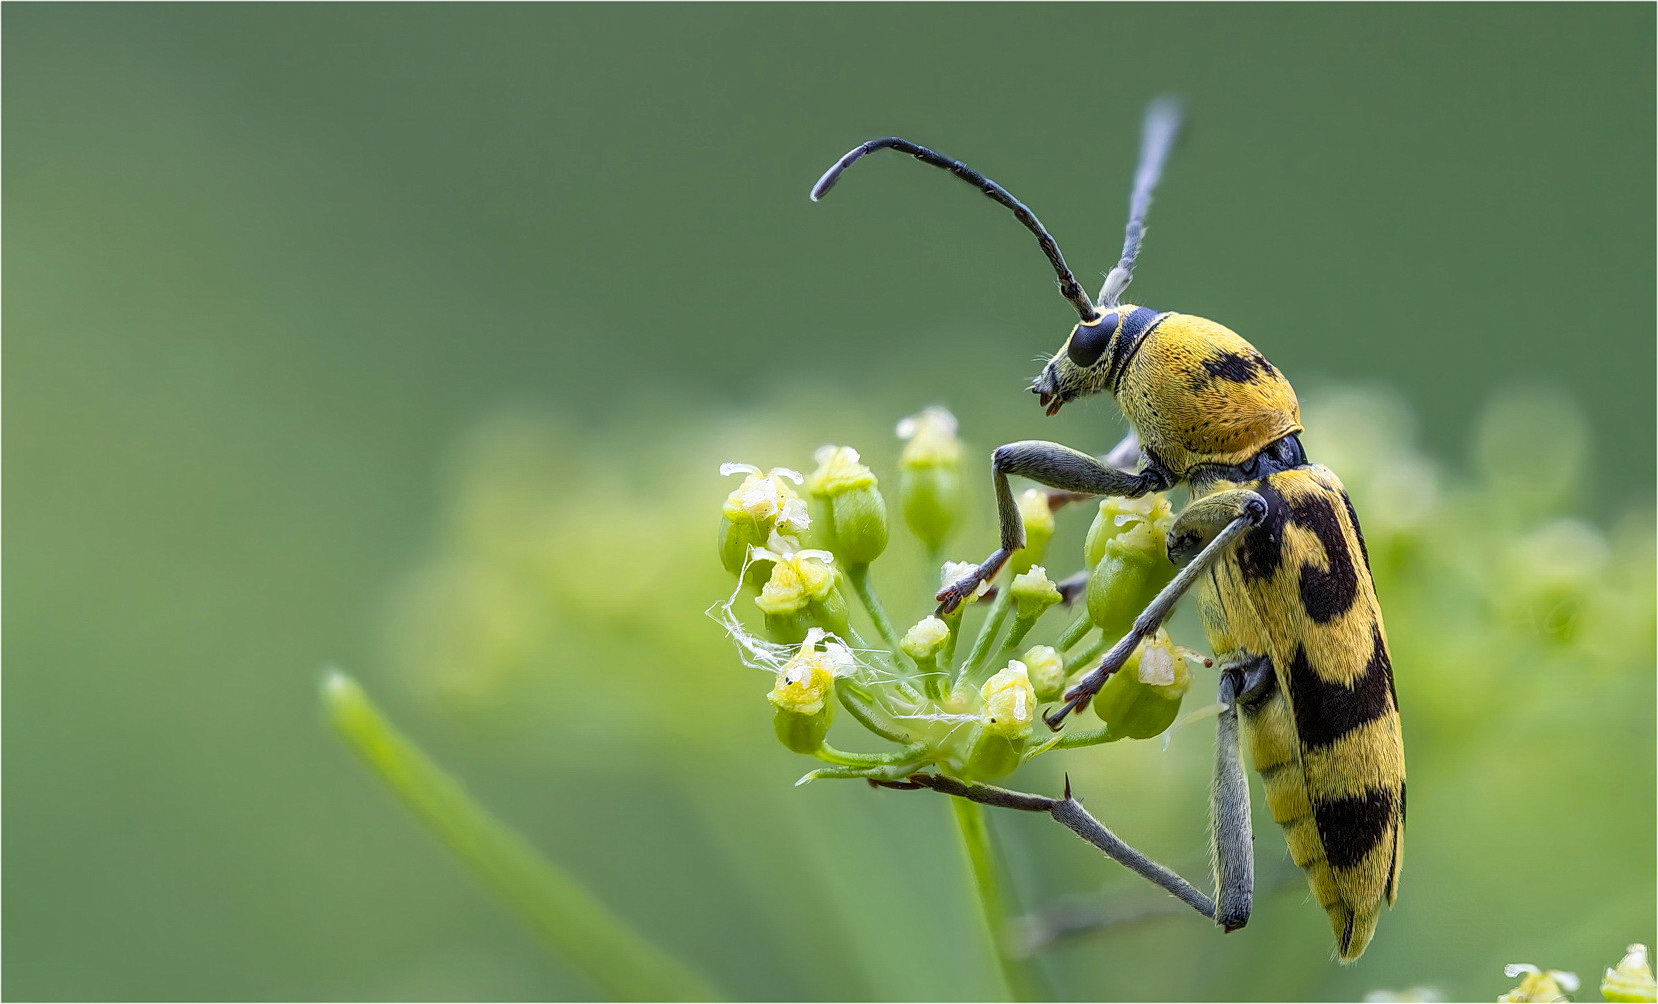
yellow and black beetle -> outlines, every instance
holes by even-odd
[[[940,612],[950,612],[1024,545],[1023,528],[1007,477],[1017,474],[1062,492],[1133,497],[1186,485],[1192,497],[1166,537],[1167,555],[1181,569],[1101,662],[1078,681],[1046,720],[1056,730],[1068,714],[1084,706],[1192,589],[1219,668],[1221,712],[1213,797],[1217,895],[1211,916],[1228,931],[1242,926],[1249,917],[1253,886],[1249,798],[1238,750],[1239,726],[1274,819],[1284,828],[1290,852],[1331,921],[1342,962],[1359,958],[1372,938],[1384,897],[1391,905],[1398,885],[1405,811],[1405,764],[1388,647],[1358,519],[1337,475],[1304,456],[1297,398],[1282,374],[1247,341],[1213,320],[1121,303],[1143,238],[1145,213],[1179,123],[1178,107],[1164,99],[1148,110],[1122,254],[1097,299],[1087,298],[1053,239],[1031,211],[1000,186],[963,164],[895,136],[863,143],[841,158],[811,190],[814,201],[829,190],[844,170],[869,152],[892,148],[956,175],[1008,209],[1034,234],[1080,320],[1031,386],[1050,415],[1077,398],[1105,391],[1113,396],[1141,444],[1139,468],[1130,472],[1058,443],[1025,440],[995,449],[992,465],[1001,544],[976,570],[939,593]],[[1173,887],[1130,857],[1113,855],[1155,881]]]

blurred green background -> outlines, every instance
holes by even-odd
[[[724,460],[803,467],[819,442],[852,442],[890,473],[890,422],[934,401],[954,408],[973,451],[1037,435],[1103,450],[1120,430],[1106,402],[1044,420],[1022,386],[1073,323],[1028,235],[958,182],[884,154],[814,207],[805,190],[833,158],[863,139],[897,133],[970,161],[1039,211],[1086,284],[1115,260],[1142,107],[1165,90],[1185,97],[1190,131],[1165,177],[1132,299],[1220,319],[1262,347],[1335,426],[1307,440],[1342,466],[1368,528],[1398,522],[1400,545],[1454,550],[1461,579],[1419,554],[1383,583],[1411,754],[1411,826],[1401,899],[1359,967],[1328,962],[1328,930],[1269,822],[1257,820],[1263,896],[1251,928],[1224,939],[1190,916],[1127,924],[1057,950],[1055,978],[1074,997],[1315,1000],[1427,983],[1452,996],[1494,996],[1506,961],[1579,970],[1590,984],[1630,941],[1653,939],[1654,13],[1651,5],[1305,6],[510,6],[35,4],[4,9],[5,391],[4,994],[15,999],[539,998],[593,993],[491,903],[328,733],[315,706],[321,667],[345,666],[488,803],[645,931],[697,963],[735,997],[972,999],[988,993],[946,810],[938,796],[790,783],[809,766],[771,741],[764,677],[739,667],[703,609],[729,591],[712,552]],[[1171,866],[1202,874],[1207,738],[1199,732],[1070,756],[1097,812]],[[1158,898],[1043,820],[999,819],[1027,907],[1072,894],[1129,909]],[[1433,505],[1365,484],[1370,442],[1438,471]],[[1613,610],[1565,628],[1502,602],[1532,572],[1584,610]],[[961,556],[989,548],[984,494]]]

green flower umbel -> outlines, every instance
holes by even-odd
[[[876,476],[850,446],[829,445],[815,452],[816,465],[796,496],[794,472],[732,464],[722,470],[746,476],[725,506],[721,556],[729,569],[765,570],[753,586],[741,585],[710,612],[737,644],[745,663],[775,675],[776,732],[783,744],[820,762],[803,780],[854,779],[902,783],[932,771],[968,783],[1004,778],[1030,758],[1059,750],[1163,733],[1175,718],[1191,680],[1186,653],[1161,632],[1143,646],[1094,701],[1107,727],[1072,731],[1060,743],[1033,726],[1046,703],[1062,699],[1069,677],[1090,667],[1116,638],[1080,610],[1062,619],[1053,613],[1067,603],[1049,568],[1093,568],[1089,603],[1123,611],[1103,620],[1122,629],[1173,572],[1161,540],[1172,518],[1165,499],[1107,500],[1087,541],[1090,554],[1053,552],[1055,516],[1051,492],[1026,490],[1016,500],[1027,544],[1011,557],[999,583],[984,582],[948,615],[936,615],[936,591],[916,578],[916,562],[893,558],[887,576],[909,582],[893,618],[878,592],[874,567],[889,547],[888,517]],[[963,505],[954,419],[933,408],[901,423],[904,520],[925,550],[923,567],[934,567]],[[976,563],[943,562],[940,587],[949,587],[977,569]],[[830,704],[838,707],[837,743],[827,742]]]

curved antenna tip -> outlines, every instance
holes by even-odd
[[[810,195],[812,201],[819,201],[830,189],[845,170],[862,157],[877,150],[892,149],[911,156],[930,166],[947,171],[1012,212],[1018,222],[1033,234],[1056,274],[1061,293],[1072,305],[1084,321],[1091,321],[1099,315],[1095,305],[1083,291],[1066,264],[1056,242],[1032,212],[1002,187],[966,165],[899,137],[870,140],[854,148],[832,165],[812,188]]]

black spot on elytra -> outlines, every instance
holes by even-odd
[[[1257,352],[1223,352],[1202,361],[1202,368],[1212,377],[1239,383],[1247,383],[1256,379],[1258,373],[1264,372],[1269,373],[1273,372],[1271,365]]]
[[[1289,517],[1295,524],[1312,531],[1319,540],[1329,567],[1323,570],[1311,562],[1304,563],[1300,571],[1300,598],[1307,613],[1316,623],[1326,624],[1345,614],[1352,607],[1358,592],[1358,580],[1346,539],[1332,503],[1321,494],[1296,498],[1288,502]]]
[[[1335,799],[1314,801],[1312,806],[1314,819],[1329,863],[1335,870],[1356,867],[1391,831],[1398,818],[1394,793],[1387,789],[1371,789],[1357,795]]]
[[[1378,627],[1372,627],[1373,647],[1362,673],[1350,686],[1326,680],[1310,662],[1304,646],[1298,645],[1289,668],[1289,687],[1299,741],[1304,749],[1325,748],[1365,725],[1383,717],[1395,706],[1390,658]],[[1325,667],[1328,671],[1346,667]]]
[[[1267,513],[1259,524],[1244,533],[1237,547],[1237,558],[1243,581],[1246,585],[1252,582],[1271,578],[1281,565],[1283,557],[1283,527],[1287,517],[1284,497],[1268,480],[1247,486],[1260,495],[1267,505]]]

